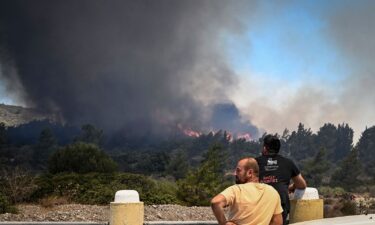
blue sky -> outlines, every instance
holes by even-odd
[[[339,57],[338,52],[331,40],[324,31],[327,29],[327,23],[315,14],[316,8],[312,9],[308,4],[289,4],[280,6],[264,1],[261,2],[255,15],[251,15],[245,37],[233,36],[227,36],[226,38],[228,57],[235,70],[240,74],[244,73],[247,74],[251,73],[263,75],[271,79],[280,79],[287,82],[301,82],[301,80],[322,81],[333,84],[347,75],[348,69]]]

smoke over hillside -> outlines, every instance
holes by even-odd
[[[2,75],[1,79],[8,83],[10,90],[28,105],[49,112],[59,112],[65,121],[78,124],[93,123],[107,129],[129,129],[134,135],[145,131],[158,133],[166,127],[182,124],[201,129],[217,128],[218,124],[211,125],[214,106],[228,101],[227,94],[237,86],[234,73],[228,65],[220,49],[219,40],[226,32],[241,32],[241,24],[234,15],[238,15],[246,11],[242,4],[225,1],[119,1],[115,0],[109,1],[70,0],[66,1],[36,0],[38,1],[1,1],[0,6],[0,51]],[[221,118],[229,124],[232,119],[241,125],[241,129],[257,135],[257,128],[247,122],[242,123],[238,110],[234,117]]]

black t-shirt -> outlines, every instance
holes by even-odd
[[[282,206],[284,210],[289,211],[290,208],[289,203],[289,199],[288,188],[291,178],[296,176],[300,174],[300,171],[294,163],[293,161],[280,155],[275,155],[271,156],[267,155],[263,155],[256,158],[259,166],[259,179],[261,183],[265,183],[270,185],[274,187],[278,192],[280,196]]]

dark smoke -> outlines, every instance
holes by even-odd
[[[241,24],[236,16],[244,12],[247,5],[228,1],[160,0],[117,1],[91,0],[37,0],[31,1],[5,0],[0,3],[0,42],[3,76],[12,86],[22,86],[16,93],[30,106],[49,112],[60,112],[65,121],[75,124],[92,123],[106,129],[118,130],[126,128],[133,134],[160,132],[163,128],[181,123],[196,126],[209,124],[212,108],[213,103],[228,102],[227,93],[235,87],[236,81],[234,73],[225,60],[219,41],[227,32],[241,32]],[[11,74],[5,71],[16,71]]]
[[[243,120],[237,107],[233,104],[218,104],[213,107],[214,108],[211,118],[211,126],[213,130],[224,130],[229,131],[234,133],[232,134],[240,134],[249,133],[256,137],[259,131],[255,126],[251,125],[249,121]]]

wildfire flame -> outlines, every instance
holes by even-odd
[[[177,127],[186,135],[190,137],[199,137],[203,134],[202,133],[194,130],[190,128],[185,128],[180,124],[178,124]]]
[[[241,139],[245,139],[246,142],[248,142],[252,140],[251,134],[247,133],[239,133],[233,134],[229,132],[226,133],[226,138],[229,142],[233,142],[235,140]],[[214,132],[213,133],[214,135]]]
[[[229,132],[226,132],[226,138],[229,142],[233,142],[234,140],[243,139],[248,142],[252,140],[252,137],[250,133],[237,133],[233,134]],[[180,124],[177,125],[177,126],[181,132],[187,136],[192,137],[199,137],[204,133],[191,129],[192,128],[187,128]],[[210,131],[209,134],[215,135],[218,132]]]
[[[197,137],[201,136],[201,133],[188,128],[189,129],[184,129],[183,132],[185,135],[192,137]]]
[[[247,141],[251,141],[252,139],[251,135],[248,133],[242,133],[244,134],[239,134],[237,135],[237,139],[245,139]]]
[[[229,142],[233,142],[234,139],[232,134],[229,132],[226,133],[226,138]]]

